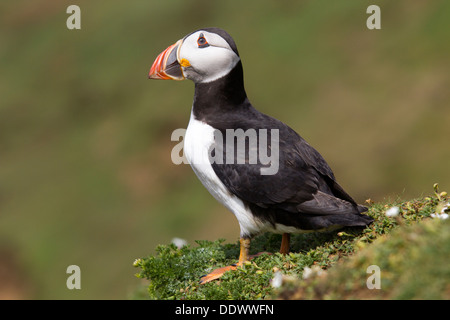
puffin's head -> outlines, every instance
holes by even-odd
[[[149,75],[149,79],[180,80],[189,79],[197,83],[205,83],[214,81],[228,74],[240,60],[236,46],[230,35],[222,29],[214,28],[205,28],[189,34],[166,49],[155,60],[150,70]]]

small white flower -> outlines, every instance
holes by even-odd
[[[444,220],[448,219],[449,215],[450,214],[446,213],[450,211],[450,203],[446,203],[448,204],[439,204],[436,209],[436,212],[432,214],[431,215],[432,218],[436,218],[439,219]]]
[[[178,249],[180,249],[185,246],[187,245],[187,241],[183,239],[179,238],[176,238],[176,237],[172,239],[171,243],[175,245]]]
[[[138,267],[139,265],[142,261],[142,259],[141,258],[137,258],[133,263],[134,268],[135,267]]]
[[[433,218],[437,218],[443,220],[444,220],[448,219],[449,215],[446,213],[443,213],[439,214],[431,214],[432,219]]]
[[[271,286],[276,289],[281,287],[281,286],[283,282],[283,276],[281,272],[280,271],[276,271],[273,278],[271,281]]]
[[[306,267],[303,269],[303,273],[302,278],[305,280],[309,278],[313,275],[315,275],[320,276],[323,272],[323,270],[318,266],[312,266],[312,268]]]
[[[450,210],[450,203],[448,203],[444,205],[440,213],[442,214],[440,215],[445,214],[446,214],[446,212]]]
[[[302,279],[303,277],[303,279],[307,279],[311,276],[313,272],[311,268],[307,267],[305,267],[303,271]]]
[[[385,215],[388,217],[394,217],[398,216],[398,215],[400,211],[399,207],[395,206],[391,207],[390,209],[386,210]]]

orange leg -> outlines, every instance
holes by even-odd
[[[282,241],[280,249],[280,253],[283,254],[288,254],[290,251],[290,234],[288,233],[283,233],[282,237]]]
[[[203,284],[212,281],[221,277],[226,271],[235,270],[237,269],[237,266],[242,266],[245,262],[249,260],[250,239],[248,239],[240,238],[240,252],[239,261],[237,265],[233,265],[220,268],[214,270],[210,273],[207,275],[203,276],[200,280],[200,284]]]

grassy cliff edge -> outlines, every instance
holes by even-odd
[[[446,219],[449,208],[447,192],[440,192],[435,183],[434,195],[410,201],[398,200],[374,203],[368,199],[369,215],[375,218],[374,223],[363,230],[350,228],[330,233],[320,233],[296,235],[292,237],[291,253],[287,255],[275,254],[263,254],[236,271],[226,273],[220,280],[199,286],[199,278],[213,269],[235,263],[239,250],[238,243],[226,244],[224,240],[210,241],[198,241],[196,246],[185,245],[178,249],[174,244],[157,246],[157,254],[135,260],[134,266],[140,269],[136,276],[150,281],[135,292],[134,298],[167,299],[372,299],[450,299],[450,271],[448,267],[450,256],[450,219]],[[280,242],[280,235],[264,234],[252,240],[252,253],[264,251],[277,252]]]

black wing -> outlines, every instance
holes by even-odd
[[[226,163],[226,139],[223,139],[223,143],[215,143],[213,155],[222,154],[224,164],[213,162],[212,167],[219,178],[231,192],[249,204],[264,208],[279,210],[286,212],[319,215],[356,214],[368,210],[364,207],[357,205],[355,201],[351,198],[335,180],[333,172],[321,155],[293,130],[283,123],[253,109],[252,114],[245,116],[233,117],[224,122],[214,124],[214,127],[221,131],[223,137],[226,137],[226,129],[240,129],[244,130],[253,129],[259,133],[259,129],[267,129],[267,142],[269,149],[273,150],[271,143],[271,130],[278,130],[279,142],[279,152],[278,171],[272,175],[261,175],[261,168],[267,168],[271,165],[263,165],[260,160],[255,164],[249,164],[251,150],[246,150],[245,157],[246,164],[238,164],[236,148],[234,154],[234,163]],[[236,140],[233,145],[237,146]]]

